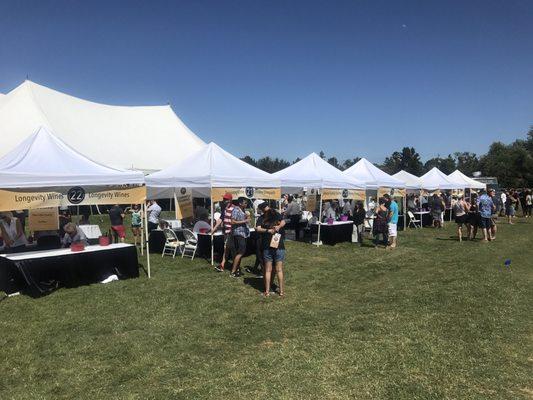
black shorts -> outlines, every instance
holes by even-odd
[[[490,229],[492,225],[492,220],[489,216],[489,218],[481,217],[480,223],[480,227],[484,229]]]
[[[466,214],[459,216],[455,217],[455,222],[458,224],[463,224],[467,223],[468,218],[468,214]]]
[[[244,256],[246,252],[247,240],[245,237],[239,236],[234,236],[234,239],[236,254],[243,256]]]

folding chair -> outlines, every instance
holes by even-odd
[[[171,255],[174,259],[178,250],[183,253],[182,247],[186,244],[178,240],[176,233],[172,229],[166,228],[163,230],[165,237],[165,242],[162,254],[162,258],[166,254]]]
[[[409,220],[409,227],[420,228],[421,228],[421,221],[420,219],[416,219],[415,216],[412,211],[408,211]]]
[[[197,250],[198,244],[198,240],[196,236],[192,231],[188,229],[184,229],[182,232],[184,236],[185,240],[185,241],[182,252],[182,258],[186,256],[187,257],[191,257],[191,259],[194,259],[195,254]]]

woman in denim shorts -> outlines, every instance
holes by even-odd
[[[275,210],[269,207],[267,203],[263,203],[259,206],[263,214],[258,220],[256,226],[256,230],[261,236],[261,244],[263,248],[264,268],[264,276],[265,290],[263,294],[266,297],[270,296],[271,279],[273,266],[274,266],[279,283],[279,295],[284,297],[284,283],[283,264],[285,257],[285,248],[284,244],[285,234],[284,230],[285,222],[280,214]],[[273,238],[278,239],[277,241],[273,241]]]

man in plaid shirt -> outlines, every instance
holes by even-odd
[[[237,206],[232,210],[231,221],[233,229],[233,234],[236,252],[230,276],[234,277],[238,277],[242,275],[240,268],[240,263],[242,258],[246,252],[247,239],[250,235],[250,231],[248,225],[250,221],[250,215],[244,212],[248,201],[245,197],[239,197]]]

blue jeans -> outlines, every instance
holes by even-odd
[[[264,261],[267,262],[279,262],[284,261],[285,257],[285,249],[280,249],[268,248],[270,249],[265,249],[263,253]]]

